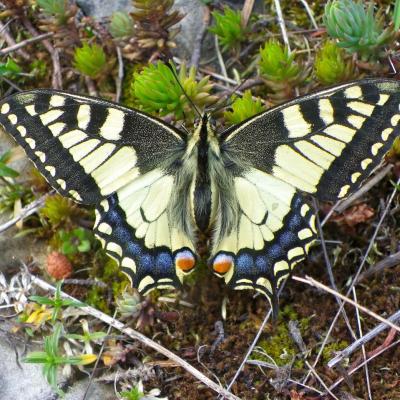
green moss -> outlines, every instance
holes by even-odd
[[[299,320],[298,315],[291,306],[286,306],[280,312],[273,334],[266,339],[259,341],[258,346],[273,359],[278,366],[283,366],[292,362],[300,352],[296,344],[291,337],[288,327],[288,322],[291,320],[295,320],[299,321],[299,328],[301,333],[305,333],[309,326],[309,318]],[[271,359],[259,353],[253,353],[253,358],[271,363]],[[293,364],[294,368],[302,368],[304,363],[302,359],[296,359]]]
[[[264,108],[261,102],[260,98],[253,100],[251,90],[246,90],[241,98],[236,98],[230,107],[233,110],[224,112],[224,119],[231,124],[237,124],[263,111]]]
[[[331,358],[335,356],[336,352],[339,352],[346,348],[350,344],[346,341],[344,340],[341,340],[327,344],[324,348],[322,352],[322,363],[324,363],[328,362]]]

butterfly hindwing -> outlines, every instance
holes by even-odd
[[[38,90],[16,94],[1,101],[0,105],[0,122],[4,127],[25,150],[30,158],[52,186],[64,195],[86,204],[95,204],[132,180],[156,167],[170,162],[170,158],[177,157],[184,147],[184,137],[182,133],[154,118],[135,110],[128,109],[104,100],[49,90]]]
[[[358,188],[380,162],[399,133],[400,110],[400,83],[393,80],[367,79],[363,81],[345,84],[299,98],[253,117],[239,125],[224,132],[221,137],[223,151],[233,158],[276,177],[292,185],[301,191],[310,193],[322,200],[335,200],[345,197]]]
[[[164,288],[179,285],[184,275],[192,270],[195,265],[196,257],[192,239],[175,225],[171,218],[171,203],[173,202],[174,176],[155,169],[132,182],[101,202],[96,211],[95,233],[108,253],[119,262],[123,271],[127,274],[133,284],[140,292],[145,293],[157,287]]]
[[[234,187],[239,206],[239,214],[236,227],[231,234],[225,237],[214,247],[211,261],[216,272],[224,276],[226,282],[235,289],[254,289],[261,292],[270,298],[274,297],[278,288],[282,281],[291,271],[295,264],[304,259],[307,252],[316,237],[315,216],[311,208],[293,186],[284,182],[270,175],[255,169],[251,169],[244,174],[234,178]]]

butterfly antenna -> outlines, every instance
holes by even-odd
[[[172,73],[175,79],[182,91],[182,92],[188,101],[196,112],[198,114],[199,118],[202,118],[203,115],[198,108],[191,99],[186,92],[182,85],[176,72],[175,66],[170,62],[171,63],[166,63],[166,65],[170,70]]]

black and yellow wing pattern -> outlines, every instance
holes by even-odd
[[[196,263],[196,235],[198,231],[210,232],[210,264],[217,275],[224,277],[226,282],[235,289],[255,289],[273,299],[282,281],[299,261],[303,260],[316,237],[315,217],[305,194],[332,201],[343,198],[353,192],[377,167],[399,133],[400,83],[389,79],[367,79],[362,81],[348,83],[298,98],[255,116],[220,133],[213,132],[208,116],[204,116],[192,134],[187,134],[152,116],[99,99],[50,90],[38,90],[11,95],[0,102],[0,124],[15,138],[51,185],[64,195],[84,204],[93,204],[96,209],[95,233],[108,253],[116,259],[140,292],[179,285],[184,275],[192,270]]]
[[[240,213],[235,230],[229,235],[222,235],[214,245],[212,262],[215,271],[224,277],[228,284],[238,289],[253,288],[265,294],[270,298],[274,297],[281,282],[305,256],[316,237],[315,216],[302,194],[310,194],[321,200],[338,200],[354,192],[379,164],[399,133],[400,110],[400,83],[394,80],[380,79],[367,79],[362,81],[345,84],[299,98],[255,116],[227,130],[220,135],[221,153],[232,163],[240,166],[234,177],[236,195],[239,203]]]

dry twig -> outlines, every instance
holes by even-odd
[[[49,32],[49,33],[42,34],[25,40],[8,47],[4,48],[0,50],[0,56],[3,56],[20,49],[25,46],[35,42],[43,40],[53,36],[53,32]]]

